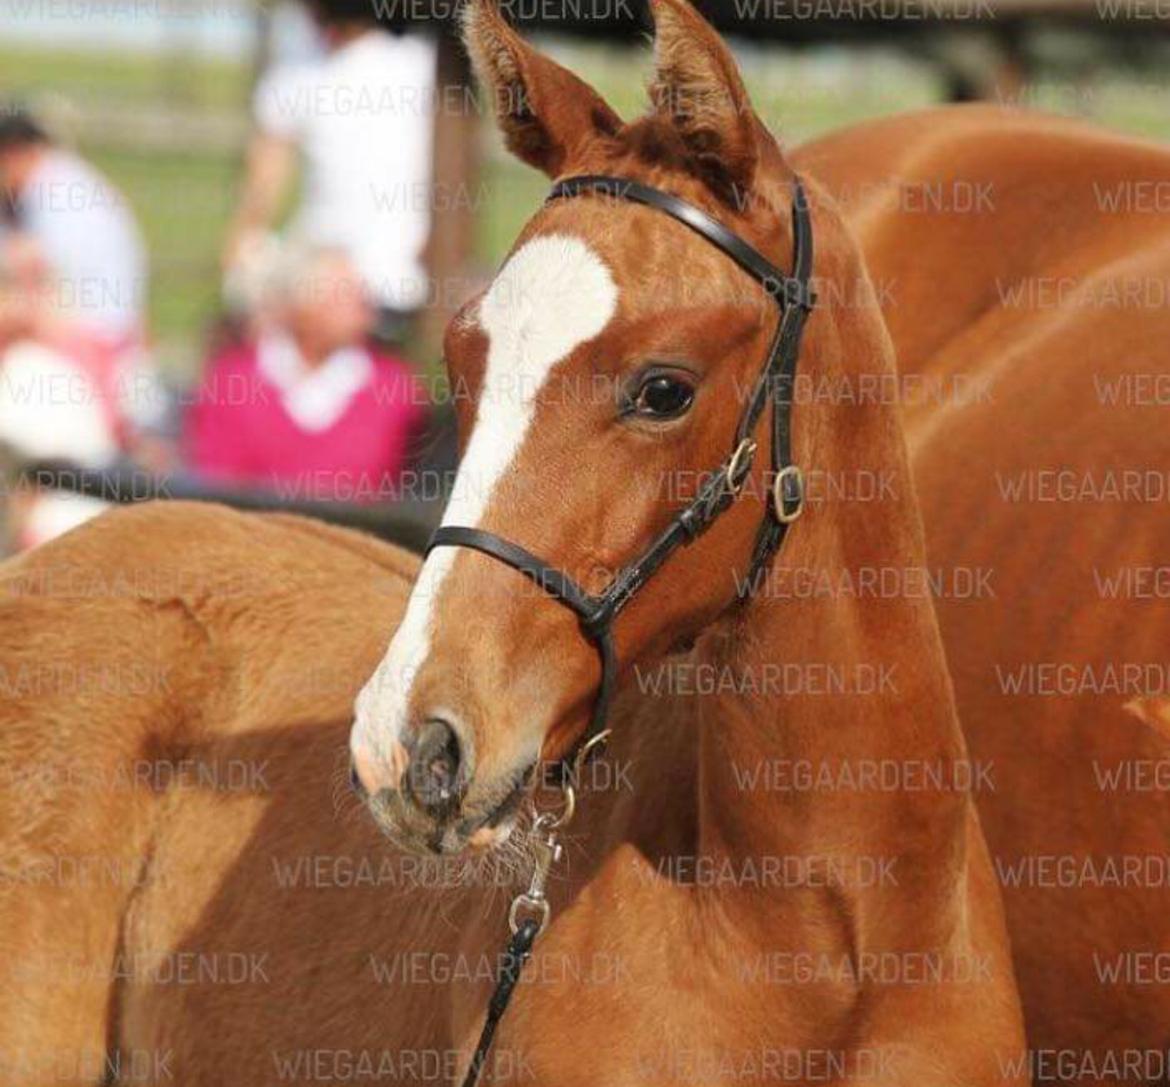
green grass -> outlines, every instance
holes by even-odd
[[[110,102],[135,100],[186,105],[193,109],[232,110],[247,102],[252,78],[247,65],[168,53],[151,56],[129,53],[107,54],[89,51],[20,48],[10,46],[0,47],[0,93],[6,97],[50,93],[69,99],[95,98]]]
[[[93,162],[126,193],[145,236],[150,253],[152,280],[150,319],[155,336],[164,344],[174,344],[173,354],[185,355],[182,345],[197,346],[203,328],[218,310],[220,282],[219,249],[231,211],[239,168],[236,156],[203,154],[155,153],[144,154],[95,148],[90,151]],[[186,360],[180,357],[174,364],[182,365]]]

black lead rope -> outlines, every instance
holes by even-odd
[[[812,291],[813,239],[806,195],[798,176],[793,178],[793,271],[785,274],[758,251],[705,212],[672,195],[629,179],[589,175],[560,180],[552,189],[548,201],[595,193],[656,208],[707,240],[760,283],[779,308],[781,314],[763,366],[738,423],[732,453],[641,555],[626,565],[601,594],[590,594],[565,572],[550,565],[526,549],[491,532],[467,526],[440,526],[432,536],[426,551],[443,546],[472,548],[522,573],[577,616],[583,635],[597,648],[602,675],[588,728],[560,763],[561,783],[569,800],[565,823],[573,810],[571,775],[606,734],[605,724],[618,670],[611,625],[619,612],[676,549],[697,539],[737,498],[750,471],[757,446],[754,434],[766,404],[772,403],[771,476],[770,501],[756,538],[740,597],[750,596],[790,525],[802,512],[803,477],[791,454],[791,400],[804,323],[816,302]],[[462,1087],[474,1087],[520,975],[549,913],[542,885],[548,873],[547,861],[528,891],[512,904],[543,910],[541,917],[512,924],[513,933],[506,949],[481,1035]],[[556,851],[554,834],[545,843]]]
[[[533,918],[523,922],[508,942],[502,959],[495,989],[489,1002],[487,1017],[462,1087],[476,1087],[484,1064],[490,1051],[496,1031],[510,1001],[513,991],[519,980],[523,967],[531,955],[534,942],[541,929],[540,923]]]

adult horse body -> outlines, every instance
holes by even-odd
[[[398,627],[393,649],[363,696],[352,747],[376,817],[406,848],[501,844],[514,818],[514,791],[536,754],[566,751],[588,722],[599,670],[572,617],[486,556],[435,552],[422,570],[395,550],[302,523],[175,507],[123,511],[8,567],[1,632],[7,676],[40,675],[52,655],[114,679],[153,661],[137,692],[123,683],[6,690],[3,758],[19,788],[0,795],[6,897],[0,951],[22,970],[0,989],[5,1056],[35,1062],[26,1082],[95,1082],[93,1055],[106,1050],[161,1067],[139,1079],[197,1085],[307,1079],[454,1079],[481,1022],[508,897],[473,877],[464,888],[438,887],[453,863],[423,862],[383,840],[345,792],[343,752],[352,695]],[[733,604],[767,494],[761,457],[739,503],[632,601],[615,630],[623,664],[668,659],[664,672],[635,669],[613,704],[610,761],[623,787],[591,797],[576,819],[566,872],[553,886],[554,917],[500,1033],[493,1078],[549,1084],[873,1079],[884,1083],[1025,1081],[1020,1023],[994,876],[970,795],[958,789],[800,788],[766,777],[774,761],[841,773],[856,764],[956,766],[965,758],[930,600],[816,595]],[[596,591],[681,504],[660,483],[707,469],[725,444],[776,320],[770,305],[727,259],[649,209],[585,199],[542,208],[493,287],[452,326],[449,361],[477,392],[452,520],[521,541]],[[631,175],[706,208],[779,262],[788,251],[789,168],[750,110],[727,52],[688,7],[669,0],[658,4],[656,111],[624,127],[592,91],[525,45],[482,6],[468,33],[514,149],[551,172]],[[896,404],[796,406],[794,459],[830,481],[880,474],[885,502],[815,501],[789,534],[777,563],[838,573],[924,562]],[[808,328],[800,370],[844,381],[894,376],[893,354],[876,310],[831,301],[867,280],[857,250],[814,177],[808,177],[824,302]],[[614,399],[561,395],[540,381],[558,366],[563,376],[600,373],[629,396],[632,417],[614,420]],[[206,772],[162,787],[118,788],[120,768],[189,761]],[[115,860],[83,887],[60,859],[104,855]],[[249,789],[216,788],[236,764],[263,770]],[[101,570],[97,591],[79,595],[62,570]],[[171,983],[184,953],[204,965],[203,977]],[[244,954],[252,970],[233,984],[214,973]],[[704,284],[685,298],[669,290],[686,267]],[[797,680],[775,680],[777,662],[794,667]],[[927,960],[942,977],[909,972]],[[815,677],[838,676],[830,697]]]
[[[937,603],[961,717],[974,757],[995,765],[996,788],[980,794],[980,811],[1005,886],[1005,903],[1032,1050],[1076,1046],[1097,1069],[1168,1046],[1170,997],[1134,964],[1158,954],[1170,937],[1165,866],[1170,847],[1168,796],[1148,775],[1168,759],[1164,589],[1153,582],[1161,564],[1170,435],[1162,425],[1170,343],[1170,153],[1164,147],[1021,111],[966,107],[881,121],[804,147],[794,159],[832,191],[862,246],[904,373],[924,380],[932,391],[908,395],[905,416],[931,561],[947,570],[987,571],[986,592],[943,595]]]

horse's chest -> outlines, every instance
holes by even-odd
[[[797,1033],[795,1020],[789,1025],[782,1007],[763,1010],[759,985],[747,984],[735,966],[742,955],[730,948],[722,955],[719,936],[707,927],[693,895],[638,868],[618,862],[595,879],[557,912],[554,922],[538,942],[500,1029],[491,1066],[497,1078],[512,1077],[539,1087],[605,1084],[609,1087],[644,1087],[648,1084],[740,1084],[744,1081],[781,1082],[783,1078],[771,1065],[780,1058],[773,1040]],[[482,1022],[482,1003],[473,1030]]]

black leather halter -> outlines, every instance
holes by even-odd
[[[810,285],[813,256],[812,233],[805,192],[798,177],[793,179],[793,274],[783,273],[757,250],[700,209],[672,195],[629,179],[589,175],[558,181],[547,199],[551,201],[594,192],[654,207],[708,240],[760,283],[782,312],[762,368],[739,421],[731,454],[642,554],[622,568],[602,594],[589,594],[569,576],[518,545],[489,532],[464,526],[440,526],[426,547],[459,546],[477,550],[521,572],[578,616],[582,632],[595,646],[601,659],[601,680],[588,729],[561,762],[562,772],[571,768],[576,752],[603,732],[618,670],[611,629],[616,615],[677,547],[693,542],[736,499],[750,470],[757,445],[753,436],[769,395],[773,405],[771,499],[756,538],[745,587],[751,593],[766,563],[781,543],[788,525],[800,515],[803,499],[803,477],[791,458],[791,392],[804,322],[815,302]]]

